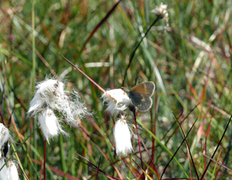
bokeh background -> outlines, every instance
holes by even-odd
[[[183,178],[192,177],[199,180],[204,173],[205,179],[231,179],[232,172],[214,161],[207,167],[210,158],[217,149],[213,159],[232,169],[231,160],[231,147],[232,129],[230,124],[224,135],[231,113],[231,93],[232,83],[231,79],[232,27],[232,1],[223,0],[187,1],[171,1],[162,2],[168,6],[168,18],[158,20],[152,27],[136,51],[130,66],[126,71],[131,56],[136,46],[152,23],[156,20],[157,16],[151,11],[160,5],[162,1],[136,0],[123,0],[113,9],[117,1],[109,0],[96,1],[92,0],[44,0],[36,1],[14,0],[10,1],[2,0],[0,4],[0,63],[1,72],[0,76],[1,102],[1,120],[9,129],[14,140],[15,151],[11,149],[11,158],[15,159],[15,153],[19,157],[23,169],[19,169],[20,179],[25,179],[23,172],[27,175],[28,179],[43,179],[43,156],[46,151],[46,179],[109,179],[106,175],[98,171],[77,155],[76,152],[89,160],[107,174],[119,178],[119,171],[123,179],[149,178],[159,179],[165,167],[169,163],[162,178]],[[150,132],[140,125],[139,132],[144,143],[142,146],[143,166],[141,164],[136,133],[133,137],[134,153],[123,160],[115,154],[113,134],[113,128],[117,117],[111,117],[105,110],[106,106],[101,99],[102,92],[79,72],[73,69],[62,57],[59,52],[74,63],[104,89],[120,88],[123,86],[127,89],[143,81],[153,81],[156,85],[152,108],[147,113],[138,113],[138,119]],[[44,150],[44,136],[38,127],[37,118],[29,118],[26,114],[35,91],[35,84],[46,77],[62,78],[66,85],[67,90],[74,89],[78,91],[88,110],[92,115],[83,119],[81,123],[89,135],[79,129],[64,124],[63,127],[70,137],[60,135],[49,142]],[[172,155],[157,142],[157,138],[172,154],[179,148],[175,156],[176,160],[171,161]],[[185,135],[193,127],[185,143],[180,147]],[[128,122],[133,123],[133,118],[129,113]],[[189,148],[192,156],[193,162],[190,157]],[[139,176],[145,171],[145,176]],[[177,162],[181,163],[182,170]],[[219,143],[222,136],[223,140]]]

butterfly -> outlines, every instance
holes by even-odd
[[[153,95],[155,88],[155,84],[153,82],[149,81],[148,82],[144,82],[137,85],[130,89],[132,90],[128,91],[127,92],[127,93],[133,104],[133,105],[137,107],[139,111],[143,111],[141,112],[147,111],[151,108],[152,104],[152,101],[151,96]]]

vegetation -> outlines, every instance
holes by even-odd
[[[118,179],[169,179],[173,178],[206,179],[232,179],[232,158],[231,149],[232,129],[229,123],[232,109],[231,101],[232,97],[231,65],[232,43],[232,1],[223,0],[193,1],[168,1],[168,18],[159,18],[151,11],[162,3],[161,1],[135,0],[128,1],[123,0],[116,6],[117,1],[107,0],[95,1],[91,0],[61,1],[50,0],[30,1],[1,1],[0,16],[0,51],[1,71],[0,75],[1,103],[1,120],[10,131],[14,141],[11,145],[10,158],[17,160],[19,169],[20,179]],[[47,77],[61,78],[65,80],[67,90],[75,89],[86,104],[87,110],[93,114],[85,117],[81,122],[81,128],[77,128],[66,125],[61,126],[70,136],[61,135],[57,138],[51,139],[49,145],[45,140],[36,118],[28,118],[27,113],[30,102],[34,95],[36,83],[43,81]],[[101,98],[102,92],[97,87],[78,71],[65,61],[61,54],[73,63],[104,89],[111,89],[124,87],[128,89],[143,81],[152,81],[157,85],[153,97],[153,107],[146,113],[137,113],[138,130],[140,137],[141,149],[139,149],[137,132],[133,127],[133,114],[129,113],[128,119],[134,132],[132,142],[134,151],[130,155],[118,157],[115,153],[113,129],[117,116],[112,116],[105,111],[106,107]],[[46,157],[46,167],[44,172],[44,157]]]

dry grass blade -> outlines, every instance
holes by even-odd
[[[193,128],[198,119],[196,119],[189,130],[186,135],[186,138],[183,139],[181,143],[177,149],[174,153],[172,157],[167,164],[164,169],[161,175],[161,180],[167,168],[177,153],[181,147],[182,145],[185,141],[189,134]]]
[[[229,127],[230,121],[231,123],[232,116],[231,116],[226,126],[222,136],[219,142],[218,143],[216,148],[213,154],[210,159],[210,160],[207,165],[202,175],[201,180],[203,180],[206,173],[208,169],[210,164],[211,164],[212,160],[218,149],[222,141],[222,139],[223,139],[228,127]]]
[[[208,156],[202,153],[201,152],[202,155],[215,162],[224,168],[225,168],[230,171],[232,171],[232,169],[229,168],[219,162]]]
[[[86,164],[83,160],[82,162],[91,167],[96,171],[97,171],[97,174],[99,172],[105,175],[106,176],[110,179],[122,180],[119,178],[117,178],[109,175],[102,170],[97,166],[90,162],[89,160],[77,153],[74,153],[83,159],[87,161],[87,162]]]

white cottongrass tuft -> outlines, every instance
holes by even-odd
[[[58,136],[59,132],[65,133],[62,129],[59,123],[58,119],[55,115],[53,111],[50,109],[48,108],[44,110],[38,115],[38,121],[40,125],[42,130],[45,137],[49,144],[49,138],[55,137]]]
[[[1,123],[0,124],[0,159],[4,159],[7,156],[9,147],[8,141],[11,140],[12,142],[12,139],[8,129]]]
[[[102,95],[103,101],[104,102],[106,102],[108,106],[106,110],[107,111],[113,115],[113,114],[117,114],[125,110],[128,106],[132,105],[132,103],[131,99],[130,99],[125,91],[121,89],[112,89],[107,91]],[[110,97],[108,96],[109,94],[110,96]]]
[[[159,7],[157,7],[151,11],[156,15],[159,16],[162,18],[168,18],[167,5],[162,3],[161,3]]]
[[[0,172],[0,180],[2,180],[9,179],[7,178],[8,174],[8,169],[6,164],[5,166],[5,162],[3,158],[0,158],[0,169],[2,169]],[[5,167],[2,167],[3,166]]]
[[[17,168],[14,162],[13,161],[9,161],[8,164],[9,180],[19,180],[19,178]]]
[[[3,168],[2,169],[0,172],[0,180],[19,180],[19,178],[17,168],[14,162],[13,161],[9,161],[6,165],[5,162],[3,159],[0,159],[0,169]],[[3,166],[5,167],[2,168],[2,167]]]
[[[9,131],[1,122],[0,125],[0,170],[1,168],[0,175],[0,180],[19,180],[18,173],[17,169],[15,165],[12,161],[9,161],[6,165],[5,163],[7,159],[8,149],[6,148],[9,148],[9,144],[5,144],[10,140],[12,141],[12,139],[10,135]],[[5,167],[2,167],[3,166]]]
[[[120,154],[127,155],[127,153],[129,153],[133,150],[131,142],[131,133],[129,129],[128,125],[124,117],[122,117],[115,123],[114,132],[114,136],[116,151],[117,155],[121,156],[120,155]]]
[[[55,109],[60,109],[62,108],[65,94],[64,88],[64,84],[61,82],[57,80],[50,79],[46,79],[46,80],[39,83],[36,87],[37,90],[33,98],[30,103],[30,107],[28,111],[28,114],[32,116],[36,114],[42,110],[46,107],[49,107]]]
[[[81,99],[79,95],[76,91],[72,90],[72,91],[68,97],[66,94],[66,101],[64,103],[63,109],[60,111],[63,115],[65,118],[64,120],[67,124],[72,125],[78,125],[78,124],[85,114],[86,115],[91,115],[87,110],[85,106],[85,103],[81,102]]]
[[[11,141],[11,137],[8,129],[1,123],[0,124],[0,149],[2,149],[5,143],[9,141],[10,139]],[[1,155],[0,153],[0,157],[1,159]]]
[[[89,114],[85,108],[84,105],[81,101],[79,94],[75,91],[69,92],[64,90],[64,83],[58,80],[50,79],[46,79],[39,83],[36,87],[37,90],[33,98],[30,103],[30,107],[27,113],[31,116],[38,115],[38,121],[46,139],[49,143],[49,138],[56,137],[60,133],[67,134],[62,129],[59,123],[63,120],[65,122],[69,125],[77,127],[80,120],[85,114]]]

